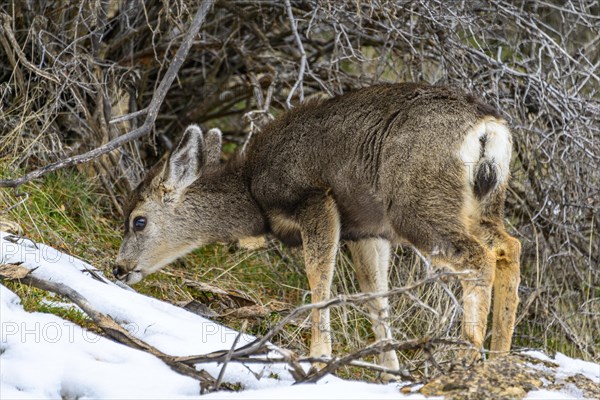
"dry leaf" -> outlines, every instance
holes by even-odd
[[[32,270],[25,267],[21,266],[21,264],[0,264],[0,278],[7,279],[16,279],[16,280],[25,278]]]
[[[13,221],[11,221],[6,219],[0,218],[0,231],[2,231],[18,235],[21,235],[23,232],[23,230],[19,224]]]
[[[267,308],[259,305],[240,307],[227,312],[222,315],[224,316],[238,318],[256,318],[263,317],[267,316],[270,312]]]

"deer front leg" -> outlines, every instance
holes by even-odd
[[[305,266],[310,287],[313,304],[329,299],[336,254],[339,246],[340,222],[336,204],[331,196],[323,194],[311,197],[304,205],[298,213],[297,221],[300,227],[303,245]],[[312,330],[310,355],[312,357],[331,356],[331,339],[329,309],[315,310],[311,312]]]

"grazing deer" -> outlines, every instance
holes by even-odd
[[[360,287],[363,292],[386,292],[391,244],[411,244],[436,264],[457,271],[470,271],[470,276],[462,278],[464,314],[462,333],[478,350],[483,345],[493,286],[494,292],[492,354],[509,352],[518,301],[520,242],[506,232],[503,222],[503,206],[509,173],[512,139],[505,122],[494,109],[472,96],[451,88],[409,83],[377,85],[334,98],[308,102],[281,116],[251,138],[243,152],[226,164],[220,164],[221,133],[211,129],[205,136],[197,126],[189,126],[174,151],[155,165],[130,197],[126,208],[125,235],[114,272],[117,278],[131,284],[199,246],[270,233],[288,245],[302,245],[313,303],[328,299],[339,240],[347,240]],[[331,355],[329,309],[312,311],[311,356]],[[376,298],[367,305],[376,340],[391,338],[387,298]],[[391,369],[400,368],[394,351],[381,355],[380,364]]]

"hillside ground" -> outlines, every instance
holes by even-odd
[[[286,248],[274,240],[264,248],[249,250],[241,248],[236,244],[207,246],[178,261],[134,286],[137,291],[183,307],[232,327],[240,328],[245,320],[247,333],[262,335],[295,306],[310,302],[310,296],[299,250]],[[28,184],[20,190],[28,195],[27,200],[2,215],[3,220],[18,224],[25,236],[83,259],[103,270],[110,277],[111,265],[117,254],[121,239],[123,222],[114,210],[110,200],[97,181],[72,170],[46,176],[45,183]],[[393,299],[395,335],[402,339],[439,334],[458,336],[457,306],[452,293],[457,293],[457,282],[449,281],[437,287],[422,289],[415,294],[421,301],[434,309],[434,314],[408,298]],[[557,351],[578,359],[583,356],[574,342],[560,330],[540,327],[535,321],[528,321],[525,307],[531,307],[526,297],[522,304],[513,347],[517,349],[541,349],[551,354]],[[346,354],[367,344],[373,340],[363,309],[341,308],[332,310],[334,337],[334,354]],[[55,300],[43,292],[23,285],[11,284],[10,288],[20,296],[27,310],[53,313],[84,326],[94,329],[79,312],[52,305]],[[391,286],[401,286],[424,276],[425,266],[407,249],[399,249],[391,275]],[[308,351],[309,327],[305,319],[292,322],[273,340],[277,343],[305,355]],[[349,257],[343,251],[339,258],[333,289],[334,294],[358,292]],[[408,370],[415,375],[435,375],[440,372],[429,363],[427,354],[415,352],[400,355]],[[19,201],[9,192],[3,190],[0,194],[0,207],[7,208]],[[434,357],[441,366],[451,361],[446,348],[434,349]],[[347,376],[376,381],[376,376],[348,368]],[[526,275],[532,269],[525,264],[523,270]]]

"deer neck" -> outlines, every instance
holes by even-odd
[[[258,204],[252,196],[242,170],[242,165],[236,162],[230,162],[230,164],[222,165],[212,171],[208,171],[207,175],[200,179],[204,194],[202,200],[210,199],[214,204],[208,206],[213,208],[221,223],[216,227],[214,240],[220,242],[231,242],[250,237],[264,235],[267,231],[266,220]]]

